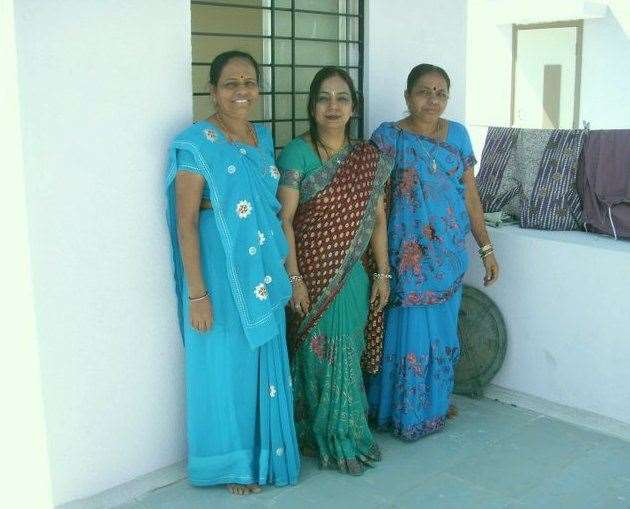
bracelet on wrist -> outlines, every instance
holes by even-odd
[[[483,259],[490,255],[494,254],[494,250],[492,249],[493,250],[486,251],[480,254],[481,259]]]
[[[392,277],[391,273],[381,273],[375,272],[374,274],[373,272],[373,277],[375,280],[384,279],[392,279]]]
[[[481,255],[486,252],[490,252],[494,249],[492,244],[490,243],[480,247],[478,251],[479,254]]]
[[[294,285],[298,283],[303,281],[303,277],[299,274],[290,274],[289,276],[289,280],[292,285]]]
[[[209,297],[209,293],[208,290],[205,290],[203,294],[201,296],[197,297],[188,297],[189,302],[193,302],[198,301],[205,299]]]

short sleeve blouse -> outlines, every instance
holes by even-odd
[[[202,175],[193,155],[190,151],[184,150],[177,150],[176,154],[177,162],[177,166],[178,170],[182,170],[189,171]],[[202,199],[206,200],[210,200],[209,189],[206,182],[202,193]]]
[[[280,186],[286,186],[295,189],[299,189],[300,183],[303,178],[322,166],[322,163],[308,143],[303,138],[298,137],[285,146],[280,155],[277,162],[281,173]]]

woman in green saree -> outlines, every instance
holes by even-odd
[[[282,205],[281,220],[290,246],[286,265],[293,287],[289,340],[291,349],[297,434],[303,454],[319,456],[322,468],[334,468],[357,475],[380,459],[380,452],[367,425],[367,404],[360,361],[366,347],[366,324],[378,322],[389,295],[389,266],[387,256],[387,237],[383,190],[392,168],[392,160],[367,142],[350,142],[349,131],[351,116],[358,103],[356,91],[350,77],[344,70],[334,67],[325,67],[316,74],[310,87],[308,107],[309,131],[287,144],[278,161],[281,172],[279,198]],[[367,250],[371,253],[375,272],[369,277],[361,262]],[[368,343],[379,352],[379,337],[368,337]],[[367,327],[371,332],[379,327]]]

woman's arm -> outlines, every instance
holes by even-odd
[[[470,219],[472,233],[479,247],[491,245],[491,241],[486,228],[482,206],[474,178],[473,167],[468,167],[465,171],[463,177],[465,188],[465,199],[466,205]],[[499,267],[493,252],[482,258],[485,269],[484,286],[488,286],[494,283],[498,279],[499,273]]]
[[[387,303],[390,291],[389,278],[385,276],[390,274],[390,269],[388,257],[387,224],[383,195],[381,195],[376,206],[376,216],[373,234],[370,241],[370,245],[375,259],[379,276],[375,276],[373,282],[370,303],[378,302],[379,311],[383,309]]]
[[[295,236],[293,226],[293,221],[299,202],[299,191],[291,187],[281,185],[278,189],[278,198],[281,204],[280,218],[282,225],[288,244],[288,254],[285,265],[287,271],[292,278],[293,294],[291,300],[291,304],[294,310],[302,316],[307,313],[310,305],[307,288],[301,277],[298,265],[295,243]]]
[[[203,333],[211,328],[213,319],[210,297],[201,298],[207,291],[207,287],[203,279],[200,260],[199,233],[198,229],[200,204],[205,181],[203,177],[191,172],[179,171],[176,177],[176,207],[178,240],[188,286],[191,325]]]

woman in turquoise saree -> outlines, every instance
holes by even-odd
[[[180,133],[171,145],[167,175],[168,219],[172,243],[180,325],[185,347],[188,450],[188,474],[191,484],[198,486],[226,484],[232,493],[241,495],[260,491],[260,486],[272,483],[278,486],[296,483],[299,475],[299,455],[294,425],[291,381],[286,343],[285,306],[291,294],[291,286],[283,264],[288,249],[277,215],[280,207],[275,195],[280,174],[274,164],[274,146],[269,132],[261,126],[252,126],[246,119],[258,97],[258,68],[252,57],[239,51],[218,55],[211,65],[210,83],[217,113]]]
[[[292,353],[292,372],[294,384],[296,424],[300,444],[304,454],[319,456],[322,468],[336,468],[343,472],[359,474],[380,459],[380,453],[367,424],[367,404],[360,361],[365,349],[367,316],[378,317],[388,299],[389,285],[383,188],[391,170],[391,160],[369,143],[349,141],[349,124],[351,115],[357,104],[357,97],[350,77],[341,69],[330,67],[319,70],[311,84],[308,109],[310,131],[285,146],[278,163],[282,173],[279,195],[282,204],[281,217],[289,243],[289,254],[286,265],[293,285],[289,339]],[[373,254],[376,269],[371,282],[362,263],[362,258],[369,246]]]

